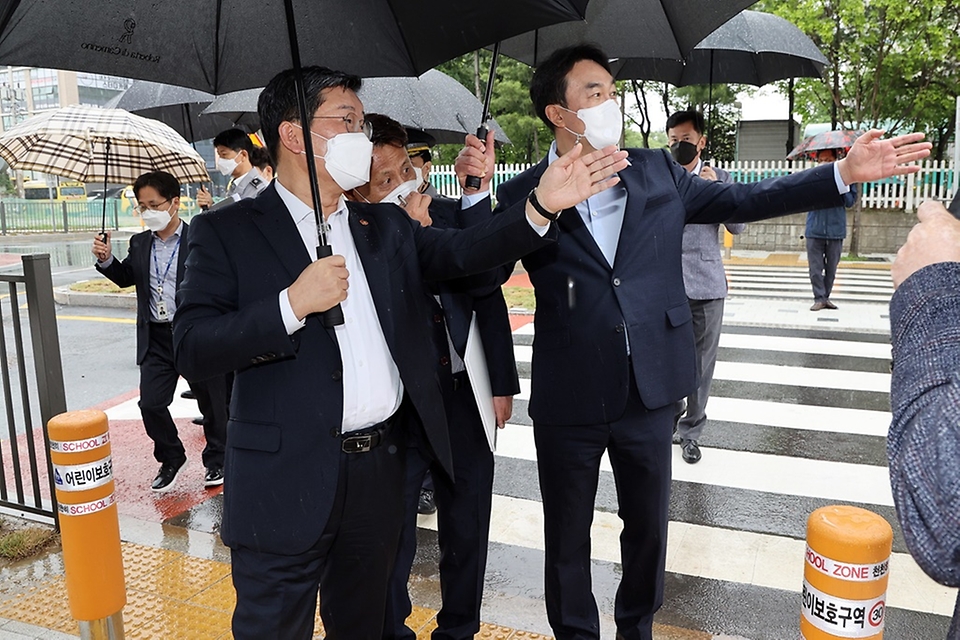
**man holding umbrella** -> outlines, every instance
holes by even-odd
[[[602,455],[608,452],[618,489],[622,575],[614,607],[618,639],[652,639],[653,616],[662,604],[671,472],[671,437],[675,403],[697,389],[698,377],[690,309],[683,286],[681,252],[684,225],[747,222],[839,203],[849,184],[917,170],[902,165],[928,156],[930,147],[919,133],[880,141],[881,131],[863,135],[843,162],[752,184],[711,182],[690,175],[664,151],[631,150],[620,183],[558,214],[558,243],[525,256],[523,262],[538,297],[529,409],[533,422],[545,526],[545,588],[548,619],[558,640],[600,639],[598,608],[591,589],[590,531]],[[538,66],[529,89],[536,112],[556,135],[548,158],[498,188],[498,207],[501,211],[524,201],[542,207],[553,194],[541,177],[569,154],[617,145],[623,125],[607,54],[594,46],[581,45],[558,50]]]
[[[175,329],[177,362],[189,375],[205,378],[236,370],[226,467],[222,539],[231,548],[233,581],[238,595],[232,630],[237,640],[260,638],[309,639],[312,635],[319,586],[322,619],[328,640],[380,640],[388,583],[403,517],[404,452],[408,435],[417,434],[447,473],[452,473],[450,444],[433,353],[430,310],[424,280],[464,276],[490,269],[552,242],[551,214],[617,182],[611,174],[625,166],[625,153],[610,150],[581,157],[572,152],[540,178],[550,192],[541,206],[523,202],[491,220],[460,231],[422,227],[397,206],[347,203],[342,194],[369,181],[372,145],[359,98],[360,78],[320,67],[304,67],[301,75],[310,122],[301,122],[294,70],[278,73],[260,95],[259,114],[267,145],[277,163],[278,176],[260,196],[194,219],[190,257]],[[311,188],[320,188],[322,223],[335,255],[315,260],[318,233]],[[318,315],[339,305],[345,322],[329,328]],[[314,157],[306,157],[305,134],[314,139]],[[319,183],[311,186],[307,162],[314,163]]]

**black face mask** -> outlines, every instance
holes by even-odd
[[[684,141],[678,141],[669,147],[672,156],[678,164],[685,166],[693,162],[696,158],[699,152],[697,145]]]

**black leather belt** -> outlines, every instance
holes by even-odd
[[[452,387],[454,391],[456,391],[462,388],[465,388],[469,382],[469,379],[466,371],[460,371],[462,372],[452,373]]]
[[[350,454],[363,453],[368,452],[380,445],[393,422],[394,416],[384,421],[371,426],[360,431],[350,432],[341,435],[341,448],[343,452]]]

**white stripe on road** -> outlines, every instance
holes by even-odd
[[[713,380],[728,380],[746,382],[756,382],[822,389],[826,388],[843,390],[868,391],[887,393],[890,389],[890,373],[851,371],[806,367],[787,366],[738,362],[717,361]]]

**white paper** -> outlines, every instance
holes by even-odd
[[[465,351],[464,363],[491,452],[496,452],[496,440],[497,426],[492,391],[486,358],[476,319],[475,312],[471,320]]]

